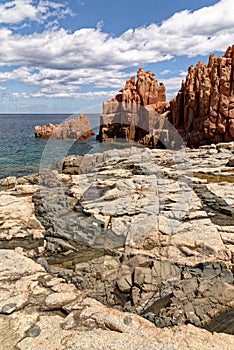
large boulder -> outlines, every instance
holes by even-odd
[[[94,133],[90,126],[89,120],[88,119],[86,115],[82,114],[76,119],[72,119],[62,124],[58,124],[54,125],[49,123],[49,124],[42,126],[36,126],[35,129],[35,137],[38,138],[49,138],[51,137],[57,139],[69,139],[82,140],[86,139],[90,136],[94,135]]]

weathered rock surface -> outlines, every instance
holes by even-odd
[[[234,167],[234,156],[232,156],[229,160],[226,166]]]
[[[52,253],[42,261],[47,270],[72,282],[81,290],[109,305],[142,313],[156,303],[154,314],[148,317],[158,325],[165,326],[186,322],[190,322],[204,327],[216,317],[232,310],[233,291],[232,278],[234,249],[233,240],[233,197],[232,193],[233,169],[224,167],[232,154],[233,142],[189,151],[178,151],[154,150],[131,148],[123,150],[113,150],[98,154],[90,154],[83,158],[71,156],[56,163],[54,168],[65,173],[59,175],[54,172],[50,184],[56,184],[44,188],[45,192],[33,196],[37,214],[46,229],[45,235],[47,251]],[[189,294],[191,318],[187,310],[187,294],[185,285],[194,286],[194,291]],[[66,177],[65,189],[56,185],[59,176]],[[159,266],[159,275],[152,273],[153,266]],[[220,292],[226,288],[229,300]],[[213,285],[208,283],[209,279],[216,281]],[[168,277],[162,273],[168,268]],[[233,329],[230,324],[227,327],[231,333]],[[42,214],[45,205],[48,211]],[[144,260],[143,266],[137,259]],[[205,307],[198,308],[201,302]],[[203,286],[201,293],[198,286]]]
[[[80,290],[84,290],[89,295],[96,298],[103,303],[114,307],[118,306],[120,310],[131,311],[143,315],[160,327],[170,326],[188,322],[200,327],[209,325],[211,321],[219,315],[223,314],[233,309],[233,299],[234,295],[233,278],[232,274],[223,264],[217,263],[212,263],[200,264],[190,267],[172,263],[166,260],[160,261],[145,254],[134,255],[133,252],[131,255],[123,254],[116,257],[112,257],[107,255],[93,259],[85,263],[78,263],[75,268],[72,280]],[[230,334],[232,330],[230,326]]]
[[[36,194],[32,197],[36,206],[36,213],[48,231],[46,235],[46,240],[51,243],[65,236],[69,239],[78,242],[85,242],[91,246],[103,246],[110,248],[121,246],[129,246],[139,249],[149,246],[157,258],[165,257],[176,262],[194,264],[211,260],[216,257],[223,261],[230,262],[230,257],[233,252],[232,246],[224,244],[222,237],[224,230],[232,232],[233,220],[232,193],[233,169],[224,167],[232,152],[217,152],[224,149],[219,144],[213,148],[194,150],[187,153],[182,151],[174,152],[163,150],[154,150],[131,148],[124,150],[117,150],[107,151],[102,154],[86,155],[83,160],[79,157],[63,161],[63,166],[58,162],[66,177],[70,176],[70,183],[67,190],[55,185],[57,180],[54,172],[54,186],[44,188],[40,195]],[[220,184],[218,193],[212,192],[211,181]],[[43,205],[47,207],[47,212],[43,214]],[[62,220],[63,215],[70,220]],[[51,229],[54,224],[57,229]]]
[[[34,205],[32,202],[32,194],[38,190],[40,186],[34,185],[17,185],[16,183],[15,187],[7,191],[0,191],[0,248],[21,248],[27,251],[32,256],[42,252],[44,248],[44,228],[35,216],[34,209]]]
[[[225,55],[217,58],[213,53],[210,57],[208,64],[200,62],[195,67],[190,66],[186,79],[182,84],[181,89],[176,97],[170,103],[171,116],[168,118],[175,128],[178,129],[182,136],[189,146],[197,146],[214,143],[234,141],[234,49],[234,45],[226,50]]]
[[[150,105],[155,107],[159,112],[163,108],[166,101],[165,86],[161,83],[159,84],[154,74],[150,71],[144,72],[142,67],[139,67],[137,74],[137,82],[134,76],[129,80],[126,83],[125,87],[120,90],[121,94],[116,95],[114,99],[111,100],[104,103],[104,111],[107,112],[110,110],[108,109],[114,106],[111,102],[117,103],[116,102],[126,103],[126,104],[135,102],[136,104],[140,104],[143,106],[148,106]],[[111,112],[114,113],[113,109]]]
[[[99,140],[104,141],[110,139],[125,139],[129,141],[136,141],[148,146],[158,142],[157,137],[152,135],[155,125],[159,120],[159,117],[163,110],[166,104],[166,97],[165,86],[161,83],[159,84],[154,74],[149,71],[145,72],[140,66],[137,73],[137,80],[133,77],[127,81],[125,87],[119,91],[122,93],[115,96],[117,97],[109,101],[103,103],[103,112],[100,123]]]
[[[234,146],[234,142],[201,147],[197,150],[182,149],[175,151],[132,147],[107,151],[103,153],[89,154],[83,157],[70,156],[56,162],[51,172],[1,182],[5,189],[0,192],[0,281],[0,319],[2,332],[0,342],[19,349],[48,349],[67,348],[76,349],[78,345],[83,348],[110,348],[126,349],[126,344],[134,349],[142,348],[157,349],[190,349],[205,348],[218,349],[232,346],[234,330],[233,308],[234,292],[233,282],[234,262],[234,199],[233,194],[234,168],[225,166],[233,154]],[[232,335],[212,334],[206,331],[224,332]],[[197,329],[194,325],[208,329]],[[194,344],[189,338],[193,335]],[[27,258],[33,258],[38,264]]]
[[[166,99],[165,88],[163,84],[159,85],[154,75],[150,72],[145,72],[140,68],[137,75],[137,82],[134,77],[127,81],[125,86],[115,98],[103,104],[103,115],[101,116],[99,137],[101,141],[123,138],[129,141],[136,141],[152,148],[164,146],[173,148],[183,140],[188,147],[197,147],[208,144],[234,141],[234,45],[229,47],[224,55],[217,58],[214,54],[210,55],[208,64],[200,62],[195,66],[189,66],[186,80],[182,82],[182,86],[176,97],[167,104]]]
[[[52,277],[39,265],[27,258],[11,250],[0,250],[0,283],[1,287],[0,302],[0,339],[1,349],[31,349],[52,350],[59,349],[64,350],[69,349],[73,350],[80,349],[124,349],[128,348],[135,349],[147,349],[196,350],[204,347],[209,350],[228,350],[234,346],[234,339],[232,335],[213,333],[199,329],[191,325],[175,327],[168,329],[158,329],[150,322],[136,315],[129,313],[123,313],[117,310],[110,309],[93,299],[82,297],[81,293],[71,284],[67,284],[64,280]]]
[[[90,136],[94,135],[94,133],[91,128],[87,116],[83,114],[82,114],[76,119],[72,119],[68,121],[63,124],[53,125],[54,124],[49,124],[42,126],[36,126],[35,129],[35,137],[38,138],[44,138],[65,139],[69,139],[82,140],[86,139]]]

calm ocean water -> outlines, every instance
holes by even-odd
[[[51,164],[52,161],[68,154],[76,154],[80,155],[88,153],[93,149],[97,149],[101,147],[95,139],[95,136],[86,141],[78,142],[60,140],[56,140],[51,143],[46,140],[40,139],[36,139],[34,135],[34,127],[37,125],[43,125],[49,123],[55,124],[64,122],[67,118],[71,119],[71,115],[57,115],[53,114],[43,115],[24,115],[26,114],[18,115],[6,115],[0,114],[0,178],[3,178],[7,176],[17,176],[17,177],[33,173],[38,172],[39,166],[41,162]],[[98,132],[100,115],[88,115],[91,126],[96,134]]]

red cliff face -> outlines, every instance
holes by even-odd
[[[183,80],[181,89],[176,97],[170,103],[170,113],[169,120],[172,124],[179,132],[188,145],[196,147],[202,145],[214,143],[234,141],[234,45],[228,48],[224,56],[216,58],[216,56],[212,54],[207,65],[201,62],[196,65],[196,67],[190,66],[188,72],[185,82]]]
[[[137,74],[137,82],[134,77],[127,81],[125,87],[121,90],[122,94],[117,95],[115,99],[119,102],[135,102],[144,106],[153,105],[156,110],[161,111],[164,105],[166,98],[165,88],[163,84],[159,84],[154,74],[149,71],[144,72],[142,67],[139,67]]]
[[[36,126],[35,129],[35,137],[38,138],[51,138],[49,137],[56,139],[70,139],[81,140],[85,139],[94,134],[90,127],[89,121],[86,115],[81,114],[77,119],[72,119],[62,124],[57,125],[49,124],[42,126]]]
[[[120,90],[120,94],[116,95],[112,100],[104,102],[103,107],[103,113],[101,117],[101,123],[99,135],[99,139],[102,141],[109,139],[115,139],[122,138],[130,141],[134,141],[142,143],[148,146],[151,141],[152,143],[153,129],[158,116],[162,113],[166,103],[166,93],[164,84],[159,84],[154,74],[149,71],[144,72],[142,67],[140,67],[137,74],[137,80],[133,77],[127,81],[125,87]]]
[[[166,94],[164,85],[158,83],[154,74],[148,71],[144,73],[142,66],[138,69],[137,82],[134,77],[127,81],[125,86],[115,98],[104,103],[99,136],[100,140],[123,138],[136,141],[148,146],[157,147],[159,137],[165,145],[173,145],[179,138],[179,134],[187,146],[196,147],[207,144],[234,141],[234,46],[227,48],[225,55],[217,58],[212,53],[207,64],[200,62],[194,67],[190,65],[186,79],[177,95],[170,103],[166,103]]]

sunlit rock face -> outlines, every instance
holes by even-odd
[[[217,58],[214,54],[210,55],[208,64],[200,62],[195,66],[189,66],[186,80],[182,82],[182,86],[176,97],[166,104],[166,90],[164,85],[158,82],[154,74],[148,71],[146,72],[140,67],[137,74],[137,80],[133,77],[127,81],[125,86],[115,98],[103,104],[103,112],[101,119],[99,137],[101,141],[120,139],[137,142],[153,148],[162,146],[169,147],[178,142],[178,136],[190,147],[197,147],[208,144],[234,141],[234,46],[227,48],[225,55]]]
[[[207,349],[206,344],[216,350],[233,348],[234,336],[233,312],[234,288],[233,282],[234,262],[234,212],[233,175],[234,167],[230,165],[234,149],[234,142],[176,151],[127,146],[122,149],[110,149],[102,153],[94,153],[81,156],[70,155],[55,162],[52,170],[19,178],[10,177],[0,181],[0,322],[1,326],[0,342],[4,348],[35,349],[40,348],[53,350],[69,344],[69,348],[76,350],[80,344],[90,344],[86,349],[98,349],[96,332],[100,332],[100,341],[109,349],[109,338],[127,334],[135,342],[138,333],[146,339],[141,347],[134,345],[134,349],[157,349],[161,346],[181,350],[187,350],[188,339],[192,338],[191,349]],[[123,347],[117,345],[119,349],[126,349],[126,342]],[[59,336],[54,336],[55,327]],[[96,343],[90,343],[93,338]]]
[[[90,136],[94,135],[94,132],[92,130],[87,116],[83,114],[81,114],[77,119],[73,119],[69,120],[62,124],[58,124],[54,125],[53,124],[49,124],[42,126],[36,126],[34,131],[36,139],[37,138],[43,138],[66,139],[70,139],[81,140],[86,139]]]
[[[210,55],[208,65],[200,62],[194,67],[190,65],[186,79],[182,82],[182,86],[176,97],[170,103],[170,113],[169,120],[180,133],[189,146],[197,146],[214,143],[234,141],[234,49],[234,45],[226,50],[225,55],[217,58],[214,54]]]
[[[116,95],[112,100],[104,102],[103,107],[103,113],[101,117],[99,137],[99,141],[122,139],[141,143],[147,146],[155,147],[158,143],[158,139],[154,133],[155,126],[157,123],[160,128],[160,117],[166,105],[166,93],[165,86],[161,83],[158,82],[154,74],[149,71],[144,72],[142,67],[139,67],[137,74],[137,81],[134,76],[129,80],[127,80],[125,87],[120,90],[120,94]]]

